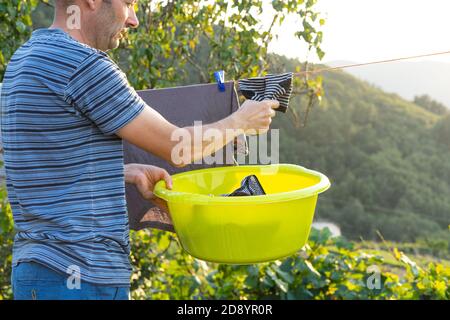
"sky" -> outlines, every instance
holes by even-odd
[[[365,62],[425,54],[435,52],[450,51],[450,0],[445,0],[318,0],[316,5],[317,11],[321,12],[327,23],[322,28],[324,35],[322,48],[327,53],[321,62],[343,61]],[[294,30],[296,21],[291,18],[286,21],[278,40],[274,40],[269,47],[270,51],[294,58],[305,59],[307,50],[305,45],[286,30]],[[450,63],[450,54],[446,55],[416,59],[412,61],[437,61]],[[312,62],[319,62],[316,54],[311,54],[308,60]]]

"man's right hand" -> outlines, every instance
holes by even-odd
[[[246,100],[242,105],[232,116],[236,124],[235,127],[242,129],[245,133],[249,135],[260,134],[264,133],[268,131],[273,117],[275,117],[276,113],[277,112],[273,111],[279,107],[279,102],[275,100],[265,100],[261,102],[257,102],[252,100]]]

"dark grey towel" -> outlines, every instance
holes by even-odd
[[[219,92],[217,84],[206,84],[164,89],[155,89],[140,91],[138,93],[148,105],[155,109],[170,122],[180,127],[191,126],[197,121],[201,121],[205,124],[216,122],[228,116],[239,108],[238,97],[233,82],[226,82],[226,92]],[[145,228],[155,228],[168,231],[174,231],[172,223],[167,213],[162,211],[152,203],[142,198],[134,185],[126,184],[126,195],[130,226],[134,230],[139,230]],[[171,174],[208,167],[207,165],[190,165],[184,168],[177,168],[173,167],[163,160],[129,143],[124,140],[124,151],[125,163],[132,163],[149,164],[164,168]],[[235,142],[235,150],[242,153],[247,153],[246,141],[244,136],[240,136]],[[227,166],[235,164],[234,156],[223,159]]]
[[[270,100],[279,100],[280,106],[276,110],[284,113],[287,111],[292,90],[292,83],[293,73],[283,73],[285,74],[274,75],[270,74],[264,77],[259,77],[239,80],[239,91],[248,99],[257,101]]]

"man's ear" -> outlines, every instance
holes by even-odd
[[[103,0],[83,0],[83,1],[88,8],[92,10],[96,10],[101,4]]]

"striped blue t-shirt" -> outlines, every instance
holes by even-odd
[[[81,280],[96,284],[116,286],[129,286],[131,272],[128,218],[126,206],[122,141],[115,133],[131,121],[147,106],[130,86],[124,74],[105,53],[78,42],[60,29],[41,29],[34,31],[30,40],[16,51],[7,67],[3,82],[1,101],[1,119],[8,198],[13,212],[16,234],[13,250],[13,266],[26,260],[43,264],[59,272],[81,272]]]

